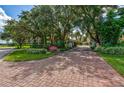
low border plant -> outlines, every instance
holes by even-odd
[[[96,46],[95,51],[98,52],[106,54],[117,55],[124,55],[124,47],[120,47],[114,46],[116,47],[97,47]]]

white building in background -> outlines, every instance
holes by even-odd
[[[0,7],[0,32],[4,32],[3,31],[4,28],[3,28],[6,24],[7,19],[8,20],[11,20],[12,18],[6,14],[4,10]],[[7,44],[7,41],[3,40],[0,39],[0,44]],[[11,39],[8,43],[12,43]]]
[[[12,40],[7,41],[5,40],[0,40],[0,45],[3,44],[12,44],[13,43]]]

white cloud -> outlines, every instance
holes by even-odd
[[[13,19],[12,18],[6,14],[4,10],[1,8],[0,9],[0,29],[3,29],[3,26],[6,25],[6,21],[9,20]]]
[[[12,17],[8,16],[2,8],[0,8],[0,19],[5,20],[10,20],[11,18]]]

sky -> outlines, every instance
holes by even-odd
[[[18,20],[18,15],[22,12],[20,11],[31,10],[33,6],[33,5],[0,5],[0,30],[3,28],[1,27],[5,25],[5,21],[8,20],[14,19]]]
[[[28,10],[28,11],[32,9],[33,5],[0,5],[0,32],[4,31],[3,30],[3,26],[7,23],[5,23],[7,19],[8,20],[14,19],[18,20],[18,15],[22,12],[20,11],[24,11]],[[4,42],[0,40],[0,44],[2,42]]]
[[[34,5],[0,5],[0,9],[1,8],[5,11],[6,15],[7,15],[15,19],[18,19],[18,15],[20,14],[23,9],[23,11],[26,10],[31,10],[33,6]]]

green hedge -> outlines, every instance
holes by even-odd
[[[26,52],[30,54],[46,54],[47,52],[47,50],[45,49],[27,49]]]
[[[117,55],[124,55],[124,47],[97,47],[95,50],[95,51],[106,54]]]

